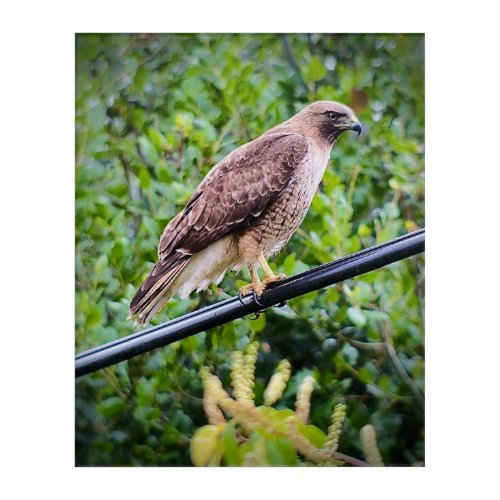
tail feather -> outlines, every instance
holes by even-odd
[[[136,293],[131,302],[129,312],[129,318],[135,318],[135,325],[144,325],[148,323],[174,294],[178,290],[174,290],[170,287],[189,262],[190,256],[176,254],[173,258],[166,261],[156,263],[143,284]]]

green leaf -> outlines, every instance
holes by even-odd
[[[130,120],[132,124],[135,128],[137,130],[141,130],[146,120],[146,116],[144,110],[139,108],[132,108],[130,112]],[[144,139],[142,136],[139,140],[141,143]]]
[[[257,318],[251,321],[251,327],[255,332],[259,332],[263,330],[265,328],[266,322],[266,318],[265,314],[260,314]]]
[[[389,321],[390,319],[389,315],[386,313],[382,311],[374,310],[364,310],[363,313],[367,318],[369,320],[374,322],[379,321]]]
[[[156,128],[150,127],[147,132],[148,137],[153,145],[157,151],[161,153],[170,149],[170,146],[167,140]]]
[[[159,158],[158,153],[152,143],[145,135],[141,135],[138,140],[138,144],[143,154],[152,164],[156,164]]]
[[[151,184],[151,177],[147,169],[141,169],[140,173],[139,174],[139,183],[141,188],[146,190],[150,188]]]
[[[224,442],[222,439],[218,439],[216,445],[215,449],[207,465],[212,467],[216,466],[220,466],[221,461],[224,454]]]
[[[294,269],[295,264],[296,260],[295,253],[290,253],[286,258],[283,263],[283,269],[285,274],[289,276],[291,275]]]
[[[358,371],[359,377],[363,383],[373,383],[375,379],[376,375],[376,370],[372,363],[363,367]]]
[[[294,415],[293,410],[289,409],[278,410],[272,407],[265,406],[261,406],[257,408],[260,413],[270,420],[275,430],[279,432],[286,433],[287,431],[287,426],[285,422],[287,417]]]
[[[141,67],[136,73],[134,79],[134,83],[141,91],[147,82],[149,74],[149,72],[145,67]]]
[[[142,222],[143,226],[146,228],[147,232],[149,235],[154,236],[158,235],[159,231],[159,227],[157,222],[153,219],[149,217],[144,216]]]
[[[300,433],[304,436],[314,445],[319,448],[323,447],[326,441],[327,437],[324,432],[319,429],[319,428],[315,426],[310,424],[306,425],[301,422],[298,422],[298,429]]]
[[[98,409],[101,414],[106,417],[111,417],[115,416],[123,411],[126,406],[126,402],[120,397],[112,396],[98,404]]]
[[[320,59],[316,56],[313,56],[309,64],[307,71],[308,77],[314,81],[318,81],[322,79],[327,75],[327,71]]]
[[[251,448],[255,455],[256,461],[258,466],[266,466],[270,465],[267,459],[266,440],[267,440],[265,435],[258,431],[253,431],[250,437]]]
[[[286,438],[277,436],[278,437],[272,437],[266,440],[266,447],[267,459],[270,465],[275,466],[296,466],[298,463],[298,458],[296,450],[290,441]]]
[[[354,365],[356,362],[359,356],[359,351],[354,346],[349,344],[346,344],[342,347],[341,352],[342,356],[345,358],[350,365]]]
[[[367,319],[362,310],[358,307],[349,307],[347,310],[347,315],[348,317],[355,326],[362,327],[366,325],[367,321]]]
[[[223,433],[224,455],[224,461],[226,465],[231,466],[237,466],[241,465],[242,457],[239,450],[238,445],[235,434],[235,423],[232,419],[227,425]]]
[[[191,460],[194,465],[200,467],[207,466],[215,458],[217,458],[218,446],[223,426],[210,425],[206,425],[197,430],[191,439]]]
[[[136,386],[137,400],[137,405],[140,407],[149,406],[153,399],[155,392],[155,387],[154,380],[150,379],[142,378],[139,381]]]
[[[103,275],[101,274],[105,273],[108,268],[108,257],[105,255],[100,255],[95,262],[95,264],[94,271],[96,276]]]
[[[100,306],[92,306],[91,304],[90,308],[85,317],[85,323],[87,328],[92,328],[101,324],[103,319],[103,308]]]

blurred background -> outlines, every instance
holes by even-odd
[[[183,206],[209,169],[236,147],[256,137],[316,99],[337,100],[353,108],[366,129],[359,139],[345,133],[333,150],[332,159],[305,221],[282,252],[270,261],[275,271],[291,275],[424,226],[424,35],[335,35],[331,34],[249,35],[214,34],[180,35],[84,35],[76,35],[76,352],[134,333],[133,323],[126,320],[129,301],[156,259],[156,249],[163,228]],[[279,407],[292,407],[298,382],[310,373],[316,381],[311,410],[311,422],[326,431],[334,404],[344,401],[348,412],[338,451],[360,457],[359,429],[369,422],[376,428],[381,455],[387,465],[422,465],[424,458],[424,259],[422,254],[346,282],[290,301],[285,308],[274,308],[256,320],[242,319],[76,380],[76,465],[190,465],[189,441],[196,429],[207,423],[201,403],[200,367],[209,366],[229,388],[229,353],[257,339],[261,344],[256,373],[257,404],[278,360],[290,360],[293,374]],[[152,324],[159,323],[236,294],[249,275],[229,273],[221,284],[184,300],[172,299]]]

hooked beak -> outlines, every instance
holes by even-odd
[[[352,119],[352,123],[349,127],[349,131],[350,130],[357,132],[357,134],[358,138],[362,131],[362,127],[360,122],[356,119],[354,118]]]

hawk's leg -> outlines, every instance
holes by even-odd
[[[263,270],[265,275],[265,279],[262,283],[263,288],[262,292],[270,283],[280,281],[286,278],[286,274],[280,274],[276,275],[272,270],[262,254],[260,254],[258,258],[259,263]]]
[[[262,294],[268,285],[273,282],[280,281],[286,278],[286,274],[275,274],[270,267],[261,253],[258,260],[264,272],[265,276],[263,281],[260,280],[255,264],[249,265],[249,269],[252,281],[252,283],[245,285],[241,287],[238,296],[240,298],[252,292],[258,304],[258,299]]]
[[[265,288],[264,284],[260,280],[255,264],[249,266],[250,275],[251,275],[252,282],[240,288],[239,297],[242,297],[248,294],[253,291],[258,298],[263,292]]]

